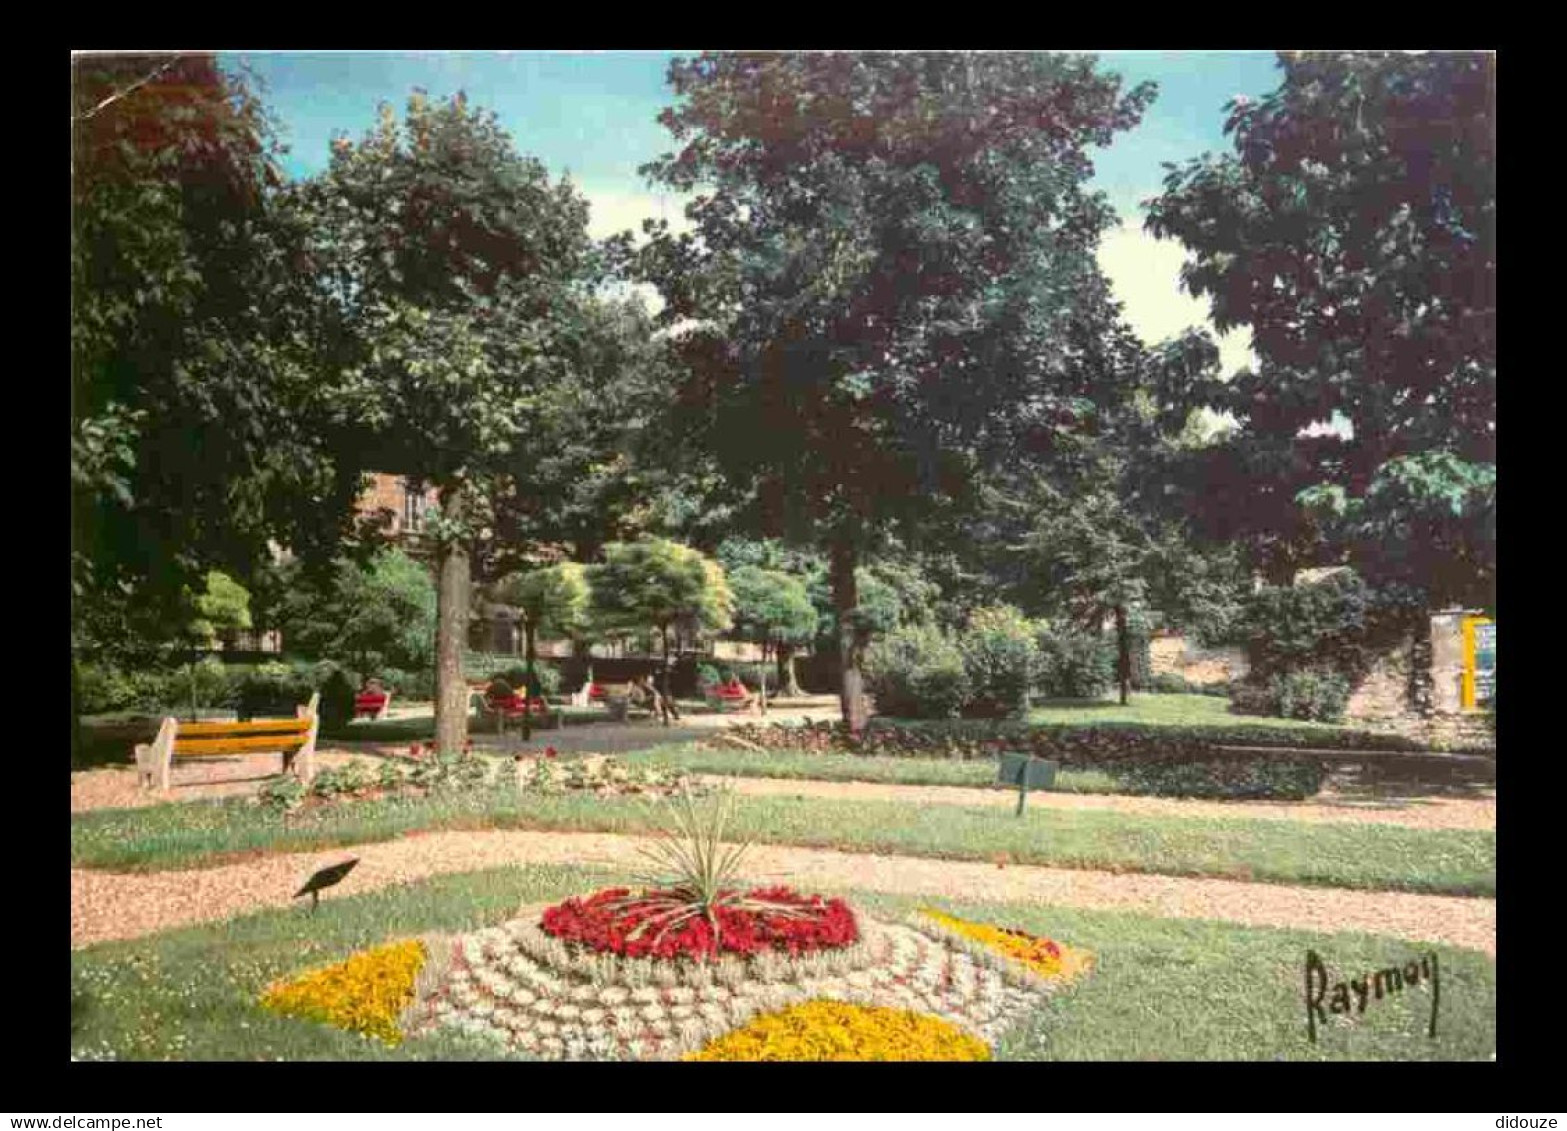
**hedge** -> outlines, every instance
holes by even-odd
[[[1102,765],[1130,762],[1184,763],[1214,759],[1217,746],[1398,751],[1417,752],[1429,749],[1416,741],[1399,735],[1343,730],[1309,730],[1261,727],[1183,726],[1124,723],[1031,725],[1018,722],[983,720],[940,722],[889,722],[872,718],[859,742],[854,740],[841,720],[799,724],[742,725],[733,729],[736,735],[763,747],[901,757],[991,758],[1004,751],[1028,752],[1072,766]]]

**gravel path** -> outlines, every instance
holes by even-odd
[[[1494,798],[1419,797],[1375,802],[1354,801],[1329,792],[1305,802],[1213,801],[1137,796],[1033,792],[1026,801],[1029,808],[1100,811],[1159,817],[1264,819],[1363,824],[1386,824],[1428,829],[1494,830],[1496,826]],[[914,804],[983,805],[1015,809],[1017,801],[1015,790],[854,782],[833,782],[805,779],[776,779],[703,775],[705,781],[726,784],[745,795],[815,797],[847,800],[904,801]]]
[[[131,808],[175,802],[253,795],[266,778],[280,773],[281,757],[276,752],[228,757],[176,762],[168,793],[139,788],[135,768],[118,766],[71,773],[71,811],[75,813],[102,808]],[[316,767],[340,766],[355,759],[352,753],[317,749]]]
[[[1164,917],[1206,919],[1320,931],[1353,930],[1473,948],[1495,956],[1495,900],[1301,887],[1217,880],[932,860],[773,846],[753,846],[745,870],[753,880],[784,880],[803,889],[858,889],[939,897],[960,893],[965,898],[1130,911]],[[432,833],[344,849],[271,856],[253,861],[196,871],[124,874],[72,869],[72,948],[110,939],[134,937],[182,925],[215,921],[263,908],[287,906],[303,879],[319,868],[355,855],[361,863],[336,890],[345,896],[440,874],[539,863],[625,867],[644,864],[636,849],[646,839],[609,834],[475,831]]]

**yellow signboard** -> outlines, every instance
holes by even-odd
[[[1489,617],[1470,616],[1461,621],[1464,661],[1461,700],[1462,708],[1472,710],[1488,705],[1494,695],[1496,660],[1496,641],[1495,624]]]

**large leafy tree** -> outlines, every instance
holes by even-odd
[[[327,577],[317,581],[294,560],[280,567],[270,587],[280,592],[279,607],[272,613],[273,627],[280,629],[290,651],[317,658],[350,661],[359,671],[369,673],[383,666],[427,672],[434,659],[433,643],[436,620],[436,587],[429,567],[398,549],[384,549],[366,564],[341,559]]]
[[[734,600],[721,565],[690,547],[659,538],[648,538],[630,543],[612,543],[604,547],[604,561],[589,568],[588,575],[592,615],[597,626],[604,631],[656,629],[661,639],[663,693],[669,698],[670,632],[678,628],[694,631],[723,631],[733,624]]]
[[[509,476],[512,489],[501,496],[484,570],[495,578],[528,567],[538,545],[556,543],[580,564],[596,560],[603,545],[652,533],[668,533],[662,499],[675,485],[675,469],[662,428],[673,378],[668,346],[654,337],[655,326],[640,301],[598,294],[581,302],[579,331],[562,344],[570,349],[568,377],[539,391],[541,415],[548,418],[551,443],[519,446]]]
[[[818,615],[802,579],[788,573],[747,565],[731,571],[727,577],[734,596],[736,628],[747,638],[762,645],[764,663],[770,656],[775,660],[782,694],[800,695],[792,663],[793,652],[814,640],[818,626]]]
[[[444,750],[461,749],[468,720],[461,666],[476,543],[493,536],[498,500],[519,490],[518,471],[550,448],[562,401],[554,391],[574,377],[571,361],[582,331],[584,290],[592,265],[586,203],[568,183],[552,183],[540,162],[520,155],[493,115],[470,106],[461,94],[438,104],[415,92],[401,121],[384,105],[379,124],[358,142],[336,138],[329,169],[299,189],[299,204],[317,232],[316,282],[335,305],[343,330],[341,411],[365,430],[360,456],[368,465],[436,486],[440,509],[427,523],[437,556],[437,744]]]
[[[514,610],[522,623],[525,642],[525,658],[530,688],[536,688],[536,642],[539,632],[579,640],[589,628],[590,596],[585,567],[576,562],[562,562],[528,571],[508,574],[491,588],[495,601]]]
[[[1179,493],[1169,490],[1169,469],[1209,440],[1196,426],[1193,394],[1217,373],[1218,351],[1207,335],[1192,333],[1144,349],[1123,325],[1118,331],[1127,397],[1094,413],[1094,429],[1063,440],[1045,459],[1023,457],[985,484],[982,503],[959,528],[970,546],[965,556],[990,572],[1009,596],[1035,613],[1064,616],[1096,632],[1109,620],[1115,625],[1121,700],[1127,701],[1132,677],[1131,632],[1133,622],[1157,614],[1207,636],[1222,635],[1238,608],[1238,597],[1247,580],[1231,552],[1205,544],[1193,533]]]
[[[320,313],[297,271],[298,230],[281,197],[272,124],[243,77],[221,71],[209,55],[82,55],[72,60],[72,469],[74,640],[77,652],[154,653],[175,638],[189,611],[187,597],[213,568],[247,579],[268,556],[270,540],[323,559],[351,534],[358,475],[334,455],[337,439],[327,420],[330,393],[315,365]]]
[[[860,602],[857,568],[889,534],[952,516],[977,473],[1027,441],[1047,446],[1053,431],[1074,428],[1086,398],[1113,393],[1095,361],[1108,315],[1108,291],[1091,255],[1098,235],[1113,219],[1106,202],[1083,186],[1092,169],[1085,152],[1136,122],[1153,89],[1122,93],[1118,79],[1096,72],[1094,60],[1037,54],[911,53],[712,53],[672,63],[668,77],[680,102],[661,116],[681,147],[645,169],[664,184],[700,193],[687,211],[694,230],[677,238],[656,229],[642,262],[665,296],[668,323],[690,320],[679,340],[693,377],[681,397],[690,419],[733,483],[753,489],[757,525],[818,548],[827,556],[844,660],[841,698],[846,722],[858,729],[866,719],[860,664],[868,637],[852,614]]]
[[[1181,239],[1193,256],[1183,275],[1189,290],[1210,300],[1217,327],[1249,326],[1260,366],[1204,388],[1209,405],[1233,415],[1240,426],[1231,440],[1203,453],[1193,487],[1214,538],[1247,538],[1275,580],[1286,582],[1298,565],[1349,561],[1371,581],[1413,585],[1428,601],[1490,604],[1494,575],[1495,348],[1495,57],[1478,53],[1313,53],[1281,54],[1282,84],[1260,102],[1232,102],[1226,128],[1235,138],[1234,154],[1204,157],[1172,170],[1147,219],[1152,232]]]

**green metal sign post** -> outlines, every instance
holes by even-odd
[[[1042,759],[1019,753],[1003,753],[1000,758],[997,785],[1015,785],[1018,790],[1018,802],[1016,815],[1020,817],[1025,810],[1027,791],[1031,789],[1049,789],[1053,787],[1059,765],[1057,761]]]

